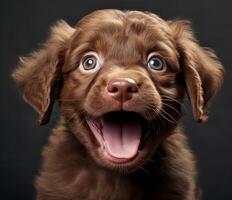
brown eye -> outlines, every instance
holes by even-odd
[[[86,70],[91,70],[95,68],[96,68],[96,67],[98,63],[97,58],[93,56],[89,56],[91,57],[88,57],[83,61],[82,66],[83,64],[83,69]]]

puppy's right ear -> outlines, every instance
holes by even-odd
[[[32,53],[27,57],[21,57],[17,69],[13,72],[12,76],[18,84],[21,91],[26,102],[30,104],[38,113],[39,117],[38,121],[40,125],[46,124],[49,120],[53,105],[55,100],[59,94],[61,75],[61,72],[63,64],[68,41],[73,33],[75,32],[75,29],[69,26],[65,21],[59,21],[51,28],[49,36],[46,42],[42,46],[42,48]]]

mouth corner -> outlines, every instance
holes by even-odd
[[[122,111],[115,111],[113,112],[109,112],[104,114],[100,117],[96,118],[88,117],[87,116],[86,121],[91,131],[100,145],[100,150],[104,157],[106,159],[110,162],[116,164],[124,164],[132,162],[136,158],[143,147],[146,139],[149,134],[149,122],[141,116],[143,115],[136,112]]]

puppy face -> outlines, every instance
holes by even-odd
[[[15,72],[15,78],[20,81],[27,101],[35,107],[40,114],[43,123],[48,117],[55,98],[59,98],[61,110],[68,125],[77,138],[85,147],[94,160],[102,166],[121,172],[130,172],[137,169],[148,160],[160,143],[170,134],[170,130],[176,126],[181,115],[181,102],[186,90],[191,101],[195,118],[199,121],[206,121],[205,108],[208,101],[216,92],[221,85],[222,67],[214,54],[200,47],[196,42],[187,24],[183,22],[166,22],[155,15],[134,11],[123,12],[116,10],[95,11],[81,20],[74,29],[63,24],[63,33],[57,26],[53,30],[53,34],[49,40],[44,54],[53,53],[47,56],[46,62],[50,61],[50,68],[45,68],[44,76],[46,76],[47,97],[42,103],[37,100],[42,96],[30,98],[33,84],[29,87],[24,74],[28,73],[35,79],[40,79],[37,72],[42,69],[34,66],[34,72],[24,72],[30,67],[25,67]],[[35,55],[41,58],[41,62],[45,62],[41,56]],[[59,32],[53,37],[55,31]],[[54,92],[55,87],[59,92]]]
[[[140,15],[138,16],[132,14],[127,17],[123,16],[125,20],[118,21],[114,18],[109,19],[96,27],[97,22],[93,16],[90,21],[81,22],[79,26],[80,32],[75,35],[73,39],[74,43],[68,53],[63,70],[67,73],[64,82],[64,86],[61,92],[61,107],[63,112],[66,117],[72,116],[73,126],[78,130],[76,135],[81,142],[86,145],[89,151],[97,162],[110,167],[120,169],[122,164],[128,170],[144,162],[158,145],[162,138],[157,136],[157,130],[162,124],[157,122],[162,118],[162,122],[170,121],[168,125],[175,124],[180,116],[180,104],[174,102],[170,103],[168,109],[165,108],[165,100],[175,99],[179,99],[183,97],[183,87],[177,84],[177,75],[179,72],[178,55],[171,41],[165,33],[160,33],[160,24],[156,25],[157,20],[152,18],[154,26],[147,25],[139,20]],[[149,20],[149,16],[144,16],[144,20]],[[172,110],[172,114],[167,113]],[[80,125],[79,121],[83,121]]]

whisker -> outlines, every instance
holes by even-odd
[[[169,96],[163,95],[161,95],[161,97],[163,100],[164,101],[170,101],[178,103],[180,105],[185,109],[186,109],[184,104],[178,100],[183,100],[181,99],[175,99]]]
[[[167,112],[166,111],[162,109],[161,111],[162,113],[167,115],[168,116],[176,123],[177,122],[175,118]]]
[[[168,121],[169,122],[173,124],[175,124],[175,122],[171,120],[164,115],[165,113],[160,112],[159,115],[161,115],[161,117],[162,117]]]
[[[76,115],[75,117],[76,113],[73,113],[70,118],[68,118],[66,122],[68,123],[69,122],[76,117]]]
[[[172,106],[168,104],[164,103],[162,103],[163,105],[168,107],[172,109],[179,115],[181,115],[180,111],[179,111]]]
[[[148,175],[150,176],[150,175],[149,171],[142,167],[138,167]]]
[[[157,164],[154,160],[150,159],[148,159],[148,161],[155,165],[157,165]]]

